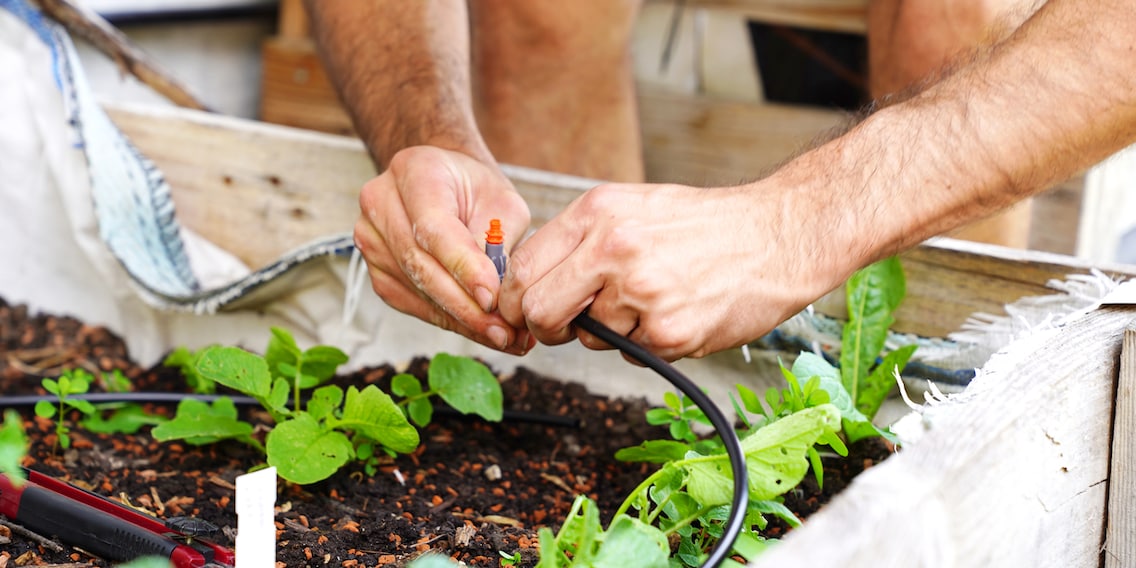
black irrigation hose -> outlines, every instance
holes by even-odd
[[[260,406],[259,402],[252,397],[241,395],[213,395],[164,392],[127,392],[125,393],[89,393],[70,395],[68,399],[85,400],[94,404],[112,403],[167,404],[176,404],[185,399],[193,399],[211,403],[223,396],[232,400],[236,406]],[[503,413],[502,421],[528,423],[559,427],[578,428],[582,425],[578,418],[557,416],[521,411],[514,411],[505,409]],[[52,395],[2,395],[0,399],[0,409],[33,406],[41,401],[55,403],[58,399]],[[434,406],[434,413],[441,416],[452,417],[460,417],[465,416],[449,406]]]
[[[628,356],[653,370],[693,400],[711,422],[722,440],[729,457],[734,480],[733,495],[730,512],[723,535],[712,551],[703,566],[711,568],[717,568],[728,556],[743,526],[748,506],[748,488],[746,462],[743,450],[732,424],[705,393],[692,381],[676,369],[641,346],[622,336],[590,317],[585,310],[573,320],[573,324],[615,347]]]

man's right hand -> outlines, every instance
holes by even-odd
[[[386,171],[363,186],[360,197],[361,215],[354,228],[354,241],[367,263],[373,289],[388,305],[432,324],[453,331],[489,347],[514,354],[523,354],[535,343],[526,330],[512,328],[496,310],[499,280],[495,267],[484,251],[484,235],[491,219],[501,219],[507,251],[526,234],[530,220],[528,206],[496,165],[489,165],[460,153],[429,146],[419,146],[403,149],[392,158]]]

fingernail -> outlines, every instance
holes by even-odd
[[[493,299],[493,295],[487,288],[478,286],[474,292],[475,299],[485,313],[490,313],[492,309]]]
[[[503,350],[508,347],[508,333],[503,327],[497,326],[491,326],[487,332],[487,336],[492,344]]]

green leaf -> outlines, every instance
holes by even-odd
[[[295,366],[300,360],[300,346],[296,345],[291,333],[281,327],[270,327],[269,331],[273,334],[268,340],[268,345],[265,349],[265,361],[274,377],[282,376],[290,380],[295,376]],[[278,365],[283,363],[292,366],[292,373],[284,373]]]
[[[210,380],[262,400],[271,393],[272,378],[264,358],[236,347],[208,347],[199,354],[196,368],[201,375]]]
[[[887,354],[882,361],[868,376],[862,385],[856,404],[857,408],[865,415],[873,418],[884,401],[896,386],[894,373],[901,372],[918,346],[913,344],[899,348]]]
[[[407,405],[407,412],[414,423],[420,427],[424,427],[430,423],[432,419],[433,410],[433,406],[428,399],[423,398],[414,400]]]
[[[734,546],[734,552],[740,555],[748,561],[752,562],[765,551],[770,548],[771,542],[751,532],[741,532],[735,541]]]
[[[317,420],[322,420],[332,415],[333,411],[339,407],[344,398],[344,392],[340,387],[332,385],[317,388],[313,393],[307,407],[307,411],[311,416]]]
[[[629,562],[638,567],[651,568],[667,568],[670,549],[665,535],[658,529],[631,517],[621,516],[613,524],[604,537],[603,544],[591,565],[595,568],[626,568]]]
[[[399,373],[392,378],[391,387],[391,391],[396,395],[404,397],[416,396],[423,393],[420,381],[413,375],[406,373]]]
[[[116,393],[129,392],[132,390],[132,385],[129,379],[123,373],[120,369],[115,369],[111,372],[107,373],[102,373],[102,379],[107,391]]]
[[[332,428],[351,430],[373,439],[391,450],[401,453],[409,453],[415,450],[419,443],[419,432],[408,422],[406,417],[390,397],[373,385],[369,385],[361,391],[353,386],[348,388],[344,405],[342,420],[333,416],[327,418],[327,425]]]
[[[807,450],[826,432],[836,432],[840,426],[840,412],[831,403],[802,410],[763,427],[741,441],[746,456],[750,498],[757,500],[767,500],[787,492],[798,484],[808,470]],[[705,507],[729,503],[732,496],[732,476],[727,456],[714,456],[713,459],[692,460],[684,465],[690,474],[687,486],[689,492]]]
[[[41,384],[46,391],[51,394],[58,396],[60,396],[60,388],[59,383],[57,380],[49,378],[44,378],[41,380]]]
[[[33,408],[36,415],[42,418],[52,418],[55,416],[57,409],[52,403],[46,400],[38,400]]]
[[[102,412],[95,412],[80,423],[86,430],[96,433],[115,434],[113,433],[134,434],[143,426],[152,425],[158,425],[168,421],[166,417],[147,413],[140,405],[132,404],[112,411],[105,419]]]
[[[681,460],[690,449],[689,444],[671,440],[651,440],[642,442],[639,446],[619,449],[615,454],[615,458],[622,461],[637,462],[662,463]]]
[[[744,408],[749,412],[756,415],[765,415],[765,410],[756,393],[752,390],[740,384],[735,385]]]
[[[646,420],[649,425],[669,425],[672,421],[674,417],[674,412],[668,408],[651,408],[646,413]]]
[[[846,297],[848,312],[848,320],[843,331],[840,363],[844,385],[854,400],[858,400],[860,386],[883,348],[889,328],[894,321],[892,314],[902,300],[906,292],[904,275],[898,257],[891,257],[857,271],[846,284]]]
[[[288,415],[290,412],[287,406],[289,397],[291,393],[291,385],[290,381],[281,377],[276,377],[273,381],[272,387],[269,396],[263,401],[268,410],[276,415]]]
[[[338,367],[348,361],[348,356],[341,350],[332,346],[318,345],[303,352],[300,358],[301,367],[305,374],[315,378],[317,384],[322,383],[335,375]]]
[[[21,465],[27,451],[28,441],[19,415],[16,411],[9,409],[4,412],[4,422],[0,430],[0,474],[7,474],[17,486],[21,485],[25,478]]]
[[[474,413],[490,421],[500,421],[503,414],[503,397],[500,384],[491,371],[481,363],[467,357],[458,357],[439,352],[431,361],[428,372],[428,383],[431,389],[437,392],[446,403],[464,414]]]
[[[760,500],[756,501],[750,501],[749,508],[763,514],[771,514],[779,518],[791,527],[796,527],[801,526],[802,522],[792,511],[781,502],[776,500]]]
[[[539,554],[539,562],[536,568],[559,568],[561,565],[560,560],[564,559],[563,555],[560,551],[556,543],[556,538],[553,532],[547,527],[543,527],[538,530]]]
[[[164,366],[176,367],[180,369],[187,383],[193,392],[199,394],[213,394],[216,390],[216,383],[204,377],[196,369],[199,353],[194,353],[183,347],[179,347],[168,355],[163,362]]]
[[[251,425],[237,419],[237,409],[229,397],[220,397],[211,404],[193,399],[184,399],[179,404],[174,419],[152,428],[151,435],[160,442],[181,439],[192,445],[210,444],[223,439],[237,439],[249,437],[254,429]]]
[[[598,540],[603,533],[599,518],[598,506],[592,500],[581,495],[576,497],[568,515],[557,536],[561,548],[572,553],[573,557],[573,564],[583,566],[593,566],[591,562],[593,558]]]
[[[86,400],[67,398],[62,401],[67,406],[73,408],[85,415],[90,416],[97,413],[96,409],[93,404]]]
[[[349,439],[343,433],[332,430],[325,430],[316,419],[306,413],[301,412],[295,414],[293,418],[279,424],[268,435],[266,441],[267,460],[270,465],[276,467],[281,477],[291,482],[303,485],[318,482],[331,476],[355,455]],[[352,397],[349,390],[348,401]]]

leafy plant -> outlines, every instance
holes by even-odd
[[[253,426],[239,419],[231,399],[221,396],[212,405],[188,399],[180,403],[174,419],[151,430],[159,442],[180,439],[197,446],[231,438],[252,445],[266,454],[268,464],[276,467],[282,478],[300,484],[314,483],[331,476],[352,459],[358,459],[372,474],[381,453],[412,453],[419,444],[419,433],[409,420],[423,427],[433,415],[428,398],[437,395],[460,412],[477,414],[488,420],[501,420],[503,399],[497,378],[484,366],[468,358],[439,354],[432,359],[428,373],[428,390],[412,375],[401,374],[393,378],[392,392],[405,398],[398,402],[375,386],[341,388],[324,384],[348,358],[335,347],[318,346],[302,351],[287,331],[275,327],[264,357],[235,347],[209,347],[194,355],[195,372],[205,379],[247,395],[258,401],[276,423],[262,445],[253,436]],[[306,401],[301,394],[309,389],[311,393]]]
[[[163,365],[178,368],[192,391],[197,394],[212,394],[216,392],[216,383],[200,375],[196,369],[198,353],[192,352],[185,347],[178,347],[169,354],[163,361]]]
[[[55,417],[55,430],[57,437],[57,444],[65,449],[69,448],[71,444],[68,428],[65,421],[67,411],[73,409],[89,416],[96,412],[95,407],[88,401],[71,397],[88,392],[93,376],[88,372],[82,369],[70,369],[63,372],[57,379],[45,378],[41,381],[42,387],[57,398],[55,404],[45,400],[38,401],[34,408],[35,414],[43,418],[50,418]]]
[[[17,486],[23,483],[25,476],[21,466],[23,460],[27,452],[28,440],[25,434],[20,416],[14,410],[9,410],[4,413],[4,422],[0,429],[0,475],[7,475]]]
[[[519,552],[509,553],[505,551],[499,551],[500,558],[499,565],[503,568],[509,568],[518,565],[521,560],[521,556]]]
[[[893,373],[903,369],[916,349],[915,345],[904,346],[889,353],[876,365],[886,341],[888,330],[894,322],[894,314],[906,293],[906,280],[898,257],[892,257],[863,268],[854,274],[846,284],[848,319],[843,331],[838,377],[851,398],[851,405],[868,420],[850,427],[846,424],[845,431],[850,441],[880,433],[869,423],[895,386]],[[831,372],[825,368],[824,372],[831,376]]]

